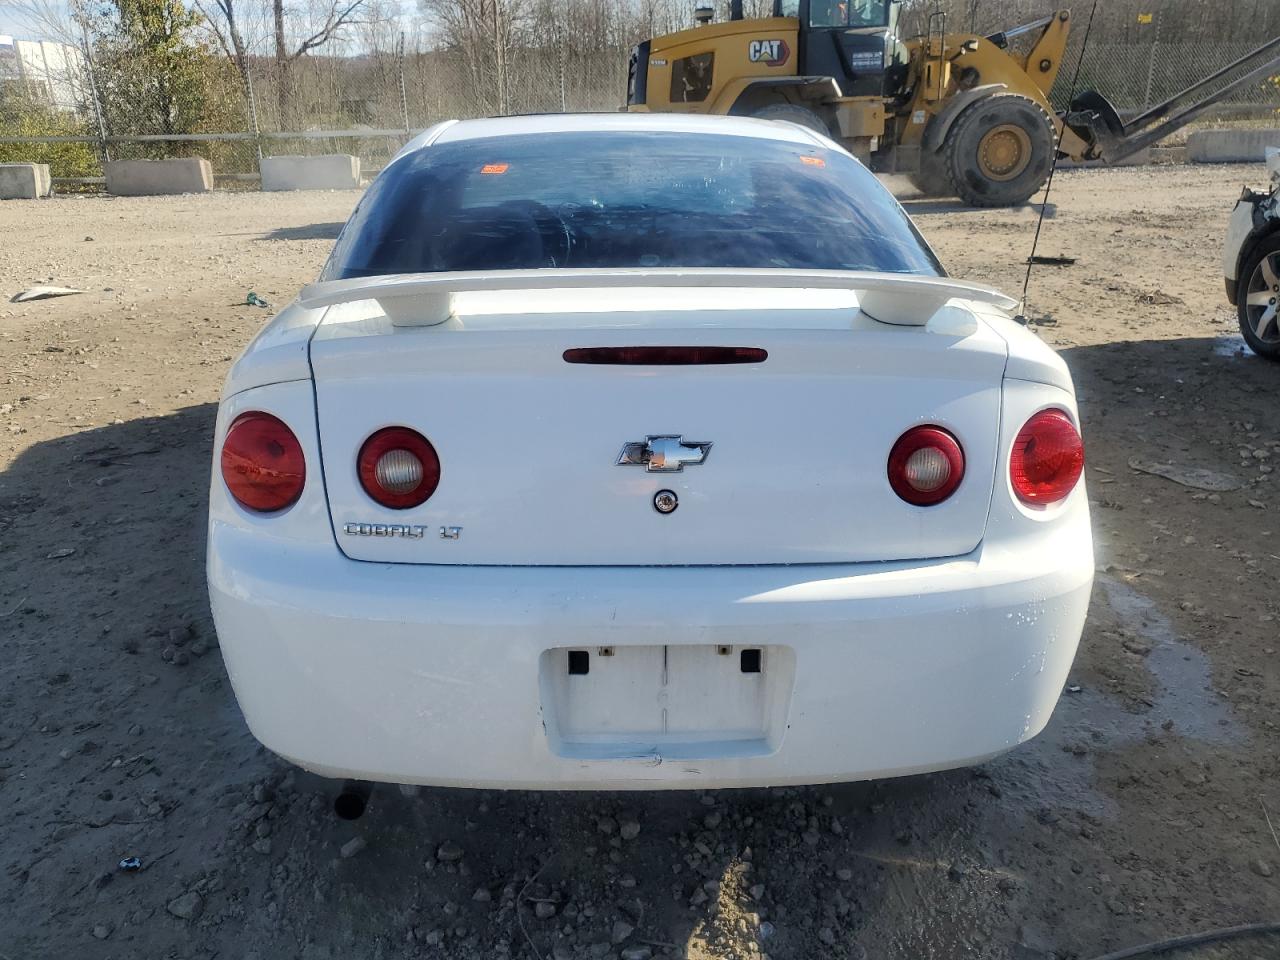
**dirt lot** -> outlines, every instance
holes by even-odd
[[[238,713],[219,655],[203,587],[204,517],[214,408],[225,369],[269,312],[242,305],[249,289],[281,306],[316,272],[357,194],[237,195],[143,199],[71,198],[0,205],[0,293],[47,281],[86,289],[84,296],[0,308],[0,804],[0,958],[55,957],[608,957],[1089,958],[1118,947],[1209,927],[1280,918],[1280,849],[1263,812],[1279,827],[1280,499],[1272,467],[1280,458],[1280,367],[1242,355],[1217,263],[1221,233],[1241,183],[1263,181],[1261,166],[1088,171],[1060,174],[1039,252],[1078,258],[1073,266],[1040,268],[1032,283],[1033,327],[1069,361],[1081,392],[1100,573],[1090,618],[1069,687],[1046,734],[982,768],[873,784],[709,794],[619,795],[382,791],[354,825],[331,816],[332,784],[293,770],[255,744]],[[919,201],[911,211],[954,274],[1019,290],[1035,211],[979,212]],[[1242,484],[1214,495],[1130,468],[1130,460],[1226,471]],[[1280,942],[1255,942],[1197,957],[1277,956]],[[140,872],[116,869],[127,856],[141,857]]]

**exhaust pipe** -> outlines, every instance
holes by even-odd
[[[372,782],[357,780],[346,780],[334,801],[334,812],[342,820],[353,821],[360,818],[366,810],[373,786]]]

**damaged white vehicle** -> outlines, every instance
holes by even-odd
[[[1267,191],[1261,192],[1246,188],[1231,215],[1224,244],[1223,265],[1228,300],[1237,310],[1241,334],[1254,352],[1269,359],[1280,360],[1280,147],[1266,150],[1266,164],[1273,186]]]
[[[378,176],[346,226],[321,277],[255,338],[230,373],[217,420],[208,541],[208,578],[214,616],[233,687],[252,732],[272,751],[318,774],[371,781],[508,788],[699,788],[874,779],[976,763],[1038,734],[1057,703],[1081,634],[1094,568],[1076,404],[1064,362],[1009,317],[1014,301],[988,288],[949,279],[900,206],[857,161],[824,137],[794,125],[746,119],[633,114],[512,118],[439,124],[414,141]]]

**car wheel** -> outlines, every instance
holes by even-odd
[[[805,107],[789,103],[776,103],[758,109],[751,113],[753,117],[763,119],[788,121],[805,127],[826,136],[832,136],[823,119],[813,111]]]
[[[1242,335],[1255,354],[1274,360],[1280,360],[1280,233],[1275,233],[1259,242],[1244,260],[1239,276],[1237,295],[1237,312]]]
[[[983,99],[964,110],[951,126],[944,143],[945,167],[956,195],[971,206],[988,207],[1012,206],[1025,202],[1043,186],[1052,167],[1055,151],[1055,131],[1049,115],[1033,100],[1016,94],[1000,94]]]

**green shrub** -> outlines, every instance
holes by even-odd
[[[72,112],[59,110],[33,99],[5,97],[0,99],[0,135],[28,137],[88,136],[96,135],[91,123]],[[95,144],[82,142],[63,142],[59,143],[0,143],[0,162],[47,163],[53,177],[83,177],[100,176],[102,172]]]

